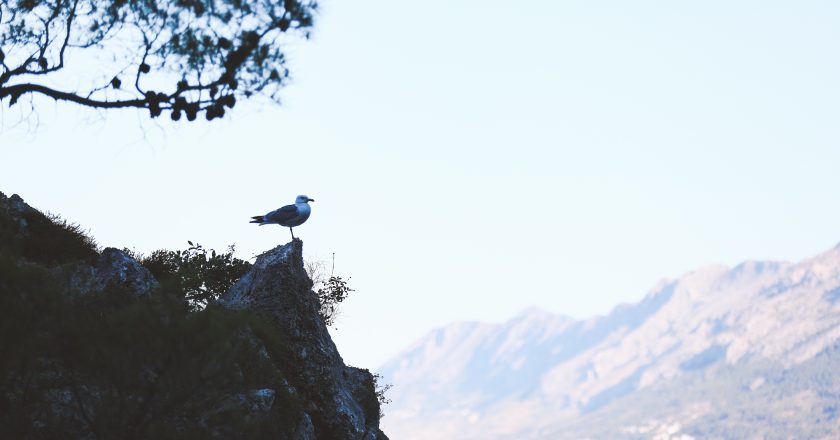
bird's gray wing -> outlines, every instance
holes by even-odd
[[[280,208],[269,213],[265,215],[263,221],[269,223],[280,223],[285,222],[294,218],[298,216],[298,211],[296,205],[288,205]]]

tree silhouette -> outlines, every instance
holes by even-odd
[[[153,118],[167,112],[174,121],[186,117],[191,122],[202,112],[208,120],[222,117],[240,99],[260,95],[276,100],[278,91],[285,83],[289,75],[283,48],[294,37],[308,38],[317,4],[311,0],[0,0],[0,103],[16,104],[21,97],[41,95],[98,109],[145,108]]]

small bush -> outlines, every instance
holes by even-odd
[[[381,382],[383,378],[380,374],[376,373],[373,376],[375,393],[377,400],[379,404],[379,415],[380,419],[384,417],[384,413],[382,407],[386,405],[391,403],[391,399],[386,397],[386,392],[394,386],[391,384]]]
[[[354,289],[350,288],[347,284],[348,281],[339,276],[334,276],[335,260],[335,254],[333,254],[332,261],[332,266],[330,272],[330,277],[326,278],[325,262],[321,261],[307,261],[304,263],[306,272],[313,282],[313,288],[318,296],[320,307],[319,313],[326,326],[332,326],[339,315],[339,304],[345,300]]]
[[[347,285],[347,281],[338,276],[331,276],[323,286],[316,291],[320,304],[320,308],[319,313],[327,326],[333,325],[338,315],[338,310],[339,304],[347,298],[350,292],[355,291]]]
[[[194,311],[203,309],[216,300],[224,293],[250,269],[251,265],[246,261],[233,257],[234,245],[229,246],[228,251],[224,253],[218,253],[214,250],[205,248],[188,240],[189,248],[181,251],[160,250],[152,252],[149,256],[140,258],[141,264],[149,270],[160,283],[172,285],[182,293],[190,309]]]

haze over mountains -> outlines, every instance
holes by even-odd
[[[385,408],[384,431],[398,439],[652,438],[840,438],[840,245],[824,253],[799,263],[749,261],[733,267],[709,266],[658,284],[638,304],[617,306],[609,315],[581,321],[535,309],[527,310],[504,324],[461,322],[433,331],[387,363],[378,371],[394,386],[388,395],[394,402]]]

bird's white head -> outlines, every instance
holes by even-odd
[[[311,201],[314,202],[315,200],[308,197],[309,196],[303,195],[298,195],[295,202],[296,204],[299,203],[306,203]]]

